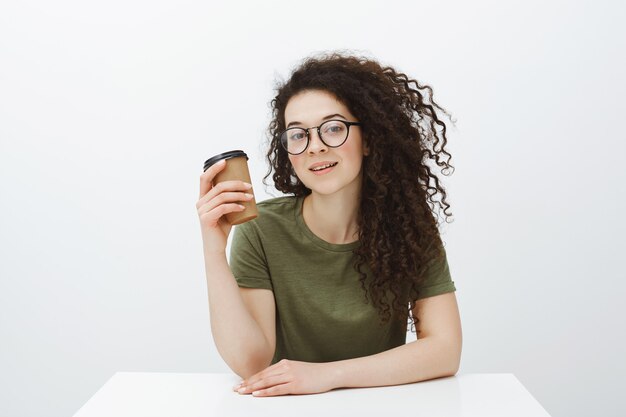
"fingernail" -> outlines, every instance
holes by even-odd
[[[252,188],[252,185],[248,183],[244,183],[245,187],[249,189]]]
[[[233,386],[233,390],[235,391],[239,389],[240,388],[242,384],[240,382],[240,384]]]
[[[246,193],[245,192],[245,197],[249,199],[250,199],[254,196],[252,194]]]

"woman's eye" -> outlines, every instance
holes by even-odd
[[[324,129],[324,132],[329,133],[337,133],[342,131],[343,129],[343,125],[336,123],[335,123],[328,126]]]
[[[299,140],[303,138],[304,136],[304,134],[300,133],[295,133],[290,136],[291,141],[292,140]]]

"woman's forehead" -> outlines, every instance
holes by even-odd
[[[285,124],[292,124],[297,121],[304,124],[313,123],[320,121],[327,116],[334,114],[340,114],[347,118],[351,116],[350,112],[344,104],[337,100],[335,96],[327,92],[318,90],[302,92],[294,96],[289,100],[285,109]]]

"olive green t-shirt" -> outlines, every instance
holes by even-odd
[[[391,320],[381,326],[378,311],[371,301],[366,302],[357,271],[353,267],[354,256],[352,252],[360,243],[334,244],[322,240],[309,229],[302,216],[302,197],[284,196],[263,201],[257,204],[259,214],[257,218],[234,227],[229,261],[231,269],[240,287],[265,289],[273,291],[276,305],[276,348],[272,364],[284,359],[312,362],[328,362],[371,355],[405,344],[408,323]],[[407,285],[408,296],[415,300],[455,291],[445,255],[441,261],[428,267],[424,284],[417,293]],[[371,270],[364,265],[363,271],[371,276]]]

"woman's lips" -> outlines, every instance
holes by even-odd
[[[323,175],[330,172],[331,171],[336,167],[338,163],[334,164],[336,165],[320,170],[314,171],[315,170],[310,170],[312,173],[319,176],[319,175]]]

